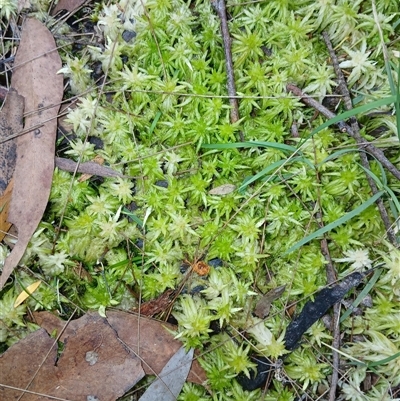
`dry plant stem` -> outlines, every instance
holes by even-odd
[[[329,397],[329,401],[336,401],[336,393],[339,377],[339,353],[336,351],[332,351],[332,372],[330,386]],[[332,260],[330,254],[326,238],[323,238],[321,242],[321,250],[327,263],[327,267],[326,268],[328,281],[329,285],[337,281],[335,271]],[[332,347],[336,350],[340,348],[340,329],[338,324],[340,316],[340,303],[336,303],[333,307],[332,328],[333,339],[332,343]],[[323,227],[322,219],[320,219],[319,226]]]
[[[339,378],[339,354],[336,350],[340,349],[340,329],[339,325],[340,311],[340,303],[336,303],[333,307],[332,325],[331,329],[333,336],[332,346],[334,351],[332,353],[332,371],[329,394],[329,401],[336,401],[336,394]],[[326,271],[328,284],[334,284],[337,280],[337,276],[329,250],[328,243],[325,235],[321,241],[321,251],[327,263],[326,267]],[[322,216],[322,210],[320,200],[318,197],[318,206],[319,210],[316,215],[319,227],[321,228],[324,226]],[[317,174],[317,180],[320,181],[318,172]]]
[[[211,2],[214,7],[221,22],[221,30],[223,38],[226,65],[227,77],[227,85],[229,100],[231,106],[230,117],[231,123],[236,123],[240,118],[238,106],[238,99],[236,93],[236,89],[233,66],[231,48],[231,39],[228,26],[226,9],[225,0],[216,0]],[[244,141],[244,137],[243,132],[239,131],[240,141]]]
[[[333,350],[332,355],[332,374],[329,393],[329,401],[334,401],[337,399],[336,395],[337,387],[339,379],[339,362],[340,364],[339,352]],[[340,349],[340,331],[339,327],[340,309],[340,301],[339,303],[334,304],[333,308],[332,327],[333,336],[332,347],[336,350]]]
[[[373,156],[385,167],[400,181],[400,172],[386,157],[383,152],[365,139],[361,137],[358,142],[356,135],[348,124],[344,123],[343,122],[341,131],[348,134],[348,135],[356,140],[360,150],[365,150]],[[287,84],[287,90],[300,97],[303,102],[317,110],[326,117],[330,119],[336,117],[335,114],[308,95],[301,91],[302,90],[293,84]]]
[[[345,78],[341,69],[340,70],[338,59],[329,37],[325,30],[322,34],[330,55],[332,62],[339,84],[338,88],[343,97],[345,106],[347,110],[353,109],[350,93],[347,86]],[[397,244],[396,238],[392,228],[388,213],[381,198],[376,202],[390,242],[395,245]],[[351,128],[354,135],[353,137],[356,141],[360,149],[364,146],[365,141],[360,133],[358,121],[355,117],[351,117],[350,120]],[[364,151],[359,152],[362,166],[367,170],[371,170],[370,164],[367,156]],[[375,181],[367,174],[365,174],[373,195],[375,195],[378,191]]]

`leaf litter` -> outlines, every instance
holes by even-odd
[[[48,201],[53,176],[55,144],[57,125],[57,116],[59,107],[63,94],[63,77],[56,72],[61,68],[61,60],[53,37],[49,30],[39,21],[33,18],[27,18],[22,29],[22,35],[15,59],[15,66],[13,71],[12,86],[19,94],[25,98],[25,128],[37,127],[16,139],[17,155],[14,176],[14,184],[8,216],[8,221],[16,226],[18,230],[18,241],[10,254],[6,259],[0,281],[0,290],[21,259],[32,236],[41,220]]]
[[[177,398],[186,380],[190,367],[194,352],[193,348],[186,352],[184,347],[181,347],[170,359],[161,372],[158,378],[153,382],[142,396],[141,395],[140,401],[157,401],[162,399],[164,401],[175,401]]]
[[[24,98],[15,89],[11,89],[8,93],[3,107],[0,114],[0,194],[4,193],[14,173],[16,160],[16,139],[6,139],[23,130]]]
[[[109,310],[105,319],[94,311],[67,323],[49,312],[34,312],[34,318],[42,328],[31,334],[8,349],[0,358],[0,399],[6,401],[11,400],[20,395],[23,390],[29,390],[25,399],[38,400],[44,395],[71,400],[85,400],[90,396],[105,400],[114,400],[124,394],[138,382],[146,374],[156,375],[162,378],[166,371],[170,371],[168,377],[171,382],[188,381],[201,384],[206,380],[205,373],[196,360],[190,354],[180,355],[181,344],[170,332],[177,328],[172,325],[125,312]],[[167,364],[177,352],[175,367]],[[48,333],[57,333],[57,340],[50,337]],[[62,349],[61,355],[57,355],[58,346]],[[172,386],[171,390],[174,394],[177,390]],[[43,394],[37,398],[33,393]],[[178,365],[184,366],[183,371]]]
[[[21,400],[28,399],[32,401],[43,399],[43,395],[76,401],[85,400],[91,396],[106,401],[111,401],[122,395],[144,376],[140,359],[136,356],[119,341],[115,331],[105,320],[95,313],[86,316],[84,324],[77,327],[68,335],[64,337],[64,348],[59,358],[57,356],[58,343],[48,335],[43,328],[31,334],[7,350],[0,358],[1,399],[5,401],[16,399],[24,393],[23,389],[30,390],[29,394],[22,396]],[[97,355],[95,362],[88,360],[89,355]],[[13,391],[10,387],[19,389]],[[4,389],[4,385],[10,386]]]
[[[24,97],[19,95],[15,89],[11,89],[7,94],[6,100],[0,113],[0,202],[0,240],[3,240],[6,234],[9,230],[12,224],[8,220],[8,214],[14,182],[12,178],[15,169],[16,157],[16,139],[12,138],[7,140],[8,137],[12,137],[23,129]]]

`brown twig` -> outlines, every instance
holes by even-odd
[[[322,34],[330,55],[332,62],[339,84],[338,88],[343,97],[345,106],[347,110],[353,109],[350,93],[347,86],[345,78],[339,64],[338,59],[327,32],[325,30]],[[381,198],[379,198],[376,203],[386,230],[389,241],[393,244],[397,244],[396,238],[387,211]],[[354,136],[353,137],[356,141],[359,148],[364,147],[365,139],[361,136],[358,122],[355,117],[351,117],[350,120],[351,128]],[[360,155],[361,164],[364,168],[369,171],[371,170],[370,164],[367,155],[361,150]],[[378,190],[375,182],[369,174],[365,174],[373,195],[377,194]],[[381,160],[377,157],[378,160],[383,164]]]
[[[400,171],[389,161],[381,150],[377,148],[367,140],[361,137],[361,141],[357,143],[360,150],[365,150],[373,156],[385,167],[400,181]],[[287,90],[300,97],[303,102],[304,103],[314,108],[326,117],[330,119],[336,117],[336,115],[307,94],[301,91],[302,90],[293,84],[287,84]],[[356,136],[351,127],[344,122],[340,124],[342,132],[346,133],[357,141]]]
[[[338,323],[340,316],[340,303],[336,303],[333,307],[333,313],[331,327],[333,337],[332,346],[334,350],[332,353],[332,372],[330,384],[329,401],[333,401],[336,400],[336,392],[339,379],[339,354],[336,350],[340,348],[340,328]],[[331,256],[329,251],[328,242],[325,236],[321,239],[321,251],[327,263],[326,270],[328,285],[334,283],[337,281],[336,273]],[[321,212],[317,214],[318,225],[321,229],[324,226]],[[322,207],[319,201],[319,210],[322,211]]]
[[[221,22],[221,30],[223,39],[225,56],[227,76],[227,85],[229,100],[231,106],[230,117],[231,123],[236,123],[240,118],[239,110],[238,105],[238,99],[236,93],[236,86],[235,82],[233,65],[231,49],[231,38],[229,32],[226,9],[225,0],[212,0],[212,4]],[[244,141],[244,137],[243,132],[239,131],[240,141]]]
[[[337,399],[336,395],[337,387],[339,379],[339,365],[340,363],[339,352],[333,350],[332,355],[332,373],[329,394],[329,401],[334,401]],[[334,350],[338,350],[340,347],[340,331],[339,327],[340,309],[340,301],[333,306],[332,330],[333,338],[332,342],[332,346]]]
[[[116,171],[109,167],[101,165],[95,162],[91,161],[79,163],[78,167],[77,165],[78,163],[73,160],[59,157],[55,157],[55,166],[62,170],[70,172],[75,172],[106,177],[127,177],[120,173],[121,172]]]

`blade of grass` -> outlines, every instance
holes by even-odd
[[[368,369],[369,368],[386,364],[391,361],[400,357],[400,352],[397,352],[397,353],[391,356],[378,361],[372,362],[367,364]]]
[[[157,112],[153,121],[149,130],[149,131],[150,136],[153,132],[162,114],[161,112]]]
[[[299,161],[303,162],[306,160],[302,157],[295,157],[291,159],[283,159],[273,163],[262,170],[253,176],[246,179],[238,189],[239,192],[244,191],[247,187],[247,186],[274,170],[285,164],[294,162]]]
[[[350,212],[347,213],[340,218],[333,222],[327,225],[307,236],[298,242],[282,254],[286,255],[298,249],[305,244],[327,232],[335,228],[351,219],[362,212],[370,206],[386,192],[384,191],[379,191],[379,192]]]
[[[298,149],[292,146],[280,143],[268,142],[258,141],[244,142],[216,144],[205,144],[200,147],[207,149],[223,149],[244,148],[259,147],[272,148],[291,153],[296,151]]]
[[[122,210],[122,214],[124,214],[130,217],[139,227],[143,228],[144,224],[142,220],[134,214],[131,212],[127,208],[123,208]]]
[[[365,297],[368,294],[375,284],[382,272],[382,269],[376,269],[373,276],[367,284],[359,294],[356,299],[353,303],[351,307],[343,314],[339,321],[341,323],[348,318],[348,317],[352,312],[352,308],[354,308],[358,306]]]
[[[327,121],[312,131],[309,137],[311,137],[317,133],[328,127],[341,121],[349,118],[358,114],[360,114],[382,106],[394,103],[397,101],[397,96],[392,95],[367,104],[363,105],[340,114],[333,118]]]
[[[335,159],[339,157],[344,154],[351,153],[359,152],[359,149],[355,148],[351,148],[347,149],[343,149],[339,151],[335,152],[331,154],[319,163],[318,162],[317,167],[321,167],[323,164],[327,162]]]
[[[353,365],[365,367],[373,372],[378,375],[380,374],[374,369],[374,367],[379,366],[386,364],[391,361],[398,358],[400,355],[400,351],[395,354],[391,356],[378,361],[373,362],[369,363],[366,363],[352,356],[321,341],[322,344],[327,347],[352,360],[353,360],[353,362],[349,362],[350,365]]]
[[[397,197],[392,190],[392,189],[387,186],[387,179],[385,174],[383,170],[383,182],[371,171],[367,169],[365,169],[362,165],[358,164],[376,183],[379,189],[381,189],[387,192],[390,196],[390,198],[394,205],[396,206],[398,213],[400,213],[400,203]],[[383,169],[382,167],[381,171],[381,173]]]
[[[372,0],[372,7],[374,19],[379,33],[383,54],[386,72],[388,80],[392,95],[396,97],[394,104],[396,113],[397,129],[397,134],[400,141],[400,104],[399,87],[400,89],[399,83],[400,61],[399,62],[397,74],[398,80],[397,85],[395,84],[393,76],[392,69],[390,63],[390,59],[380,22],[376,7],[376,4],[375,0]]]

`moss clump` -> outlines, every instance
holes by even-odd
[[[284,252],[320,226],[316,217],[320,212],[324,226],[334,222],[372,197],[357,151],[330,156],[339,149],[355,148],[353,141],[329,127],[310,138],[310,131],[324,121],[285,90],[287,82],[293,82],[320,100],[334,91],[337,85],[320,33],[325,28],[334,43],[351,90],[361,104],[390,94],[382,50],[369,1],[272,1],[256,4],[228,4],[234,66],[241,120],[231,125],[226,86],[225,62],[219,22],[210,2],[200,0],[192,4],[177,0],[151,0],[136,3],[120,0],[97,6],[91,15],[98,41],[81,49],[63,48],[64,76],[68,80],[70,96],[84,92],[68,116],[75,136],[66,153],[75,160],[89,160],[99,154],[113,169],[131,177],[80,182],[70,174],[56,170],[48,211],[29,248],[24,264],[46,279],[46,290],[55,296],[39,295],[34,308],[58,308],[62,313],[70,301],[84,308],[101,308],[118,304],[128,308],[138,302],[132,295],[141,293],[143,301],[152,299],[167,289],[182,286],[185,293],[176,300],[173,313],[179,324],[178,335],[184,343],[207,351],[202,361],[212,390],[219,400],[260,399],[260,391],[246,392],[233,380],[239,372],[248,375],[255,368],[249,354],[256,352],[274,360],[285,354],[281,337],[289,320],[285,315],[283,301],[275,301],[270,316],[258,331],[250,328],[256,321],[250,316],[259,293],[286,284],[285,298],[302,303],[326,283],[326,262],[317,239],[303,246],[297,254]],[[358,250],[369,252],[368,260],[384,260],[386,271],[372,292],[374,303],[364,316],[382,316],[384,326],[366,329],[364,319],[347,320],[343,326],[347,342],[352,329],[365,336],[365,341],[347,348],[346,352],[366,358],[366,348],[383,343],[373,353],[374,360],[387,358],[386,344],[394,355],[399,349],[399,328],[392,305],[399,301],[397,269],[395,248],[387,254],[383,229],[375,204],[327,234],[331,256],[337,260],[339,278],[355,268],[356,261],[348,257]],[[318,349],[314,350],[306,342],[285,361],[283,375],[290,384],[283,388],[280,377],[274,376],[269,399],[294,400],[298,387],[312,398],[318,397],[318,384],[326,384],[331,369],[324,356],[330,351],[320,341],[329,337],[329,331],[321,325],[313,329],[310,340]],[[395,146],[390,153],[391,160],[398,161],[399,153],[394,116],[363,117],[362,135],[371,140],[371,129],[386,126],[378,141],[390,138]],[[389,41],[399,34],[399,2],[381,0],[377,5],[383,35]],[[221,266],[212,267],[209,275],[202,277],[181,270],[184,259],[195,262],[204,254],[206,259],[221,258]],[[247,141],[274,142],[278,147],[261,147],[206,149],[201,146],[215,143],[230,144],[236,141],[241,130]],[[385,383],[395,382],[397,369],[380,370],[378,384],[364,397],[370,399],[389,390]],[[230,183],[239,188],[246,180],[263,170],[268,173],[243,189],[223,196],[209,194],[210,189]],[[345,399],[354,399],[349,384],[358,389],[362,374],[358,369],[350,371],[340,384]],[[202,389],[186,384],[180,400],[211,399]],[[391,176],[383,177],[378,162],[372,161],[373,172],[394,192],[400,188]],[[7,315],[1,328],[3,342],[12,334],[12,328],[21,323]],[[4,305],[20,291],[18,283],[2,292]],[[101,138],[101,148],[88,144],[87,137]],[[290,131],[293,122],[299,127],[300,139]],[[289,146],[301,145],[301,151],[295,156]],[[391,44],[388,51],[393,62],[398,62]],[[29,281],[24,272],[16,272],[18,279]],[[248,330],[248,337],[236,336],[239,330]]]

